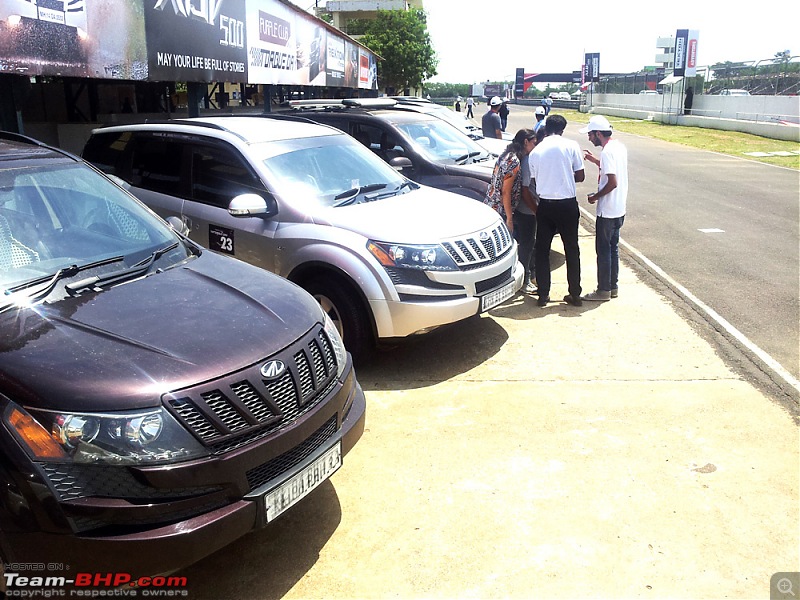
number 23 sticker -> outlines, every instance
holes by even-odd
[[[209,225],[209,247],[211,250],[228,254],[235,255],[234,238],[234,230],[216,225]]]

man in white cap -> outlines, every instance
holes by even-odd
[[[628,188],[627,149],[620,141],[612,138],[612,127],[606,118],[600,115],[590,117],[588,126],[579,131],[588,134],[589,141],[595,146],[603,148],[599,159],[588,150],[584,151],[584,159],[600,167],[598,191],[588,195],[588,202],[596,205],[596,244],[598,285],[595,291],[584,296],[582,300],[603,302],[618,297],[619,252],[618,247],[620,231],[624,221]]]
[[[533,128],[534,132],[537,132],[545,125],[546,111],[544,107],[540,106],[535,109],[535,114],[536,122]]]
[[[499,111],[503,101],[499,96],[493,96],[489,102],[489,110],[482,116],[482,133],[485,138],[491,138],[502,139],[502,126],[501,119],[499,115]]]

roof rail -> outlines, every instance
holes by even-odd
[[[19,142],[37,146],[51,148],[51,146],[40,141],[25,135],[13,132],[2,130],[0,130],[0,139]]]
[[[345,98],[343,99],[321,99],[293,100],[288,103],[293,108],[311,108],[334,107],[371,108],[390,108],[396,106],[397,102],[393,99],[389,98]]]

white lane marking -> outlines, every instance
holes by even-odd
[[[724,318],[676,281],[654,263],[635,248],[620,238],[619,244],[636,256],[681,295],[705,313],[729,334],[754,354],[771,370],[800,394],[800,381],[796,378],[778,362],[740,332]],[[580,206],[581,213],[595,223],[595,216]]]
[[[721,229],[715,228],[702,228],[697,230],[703,233],[725,233],[725,231]]]

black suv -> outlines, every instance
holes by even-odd
[[[314,121],[335,127],[354,137],[414,182],[457,193],[473,199],[483,200],[489,184],[496,157],[450,123],[431,115],[405,109],[392,99],[346,99],[342,100],[303,100],[289,102],[296,113]]]
[[[196,561],[277,517],[335,472],[364,430],[365,399],[338,333],[317,302],[297,285],[256,267],[204,250],[175,230],[105,176],[76,157],[21,136],[0,132],[0,565],[8,565],[4,580],[13,582],[29,573],[8,574],[16,568],[64,564],[97,572],[123,571],[145,575],[169,572]]]

